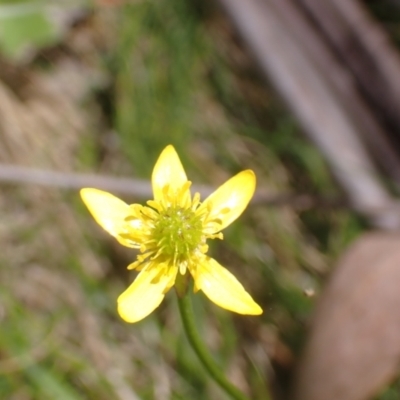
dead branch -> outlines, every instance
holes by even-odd
[[[330,165],[334,174],[348,195],[354,208],[368,217],[372,224],[387,229],[400,229],[400,216],[393,205],[394,201],[383,184],[380,176],[368,154],[362,132],[368,132],[370,147],[374,148],[392,175],[400,182],[399,168],[400,164],[396,154],[387,140],[381,125],[357,91],[357,86],[348,70],[336,60],[335,55],[309,21],[305,12],[289,0],[249,0],[245,2],[238,0],[220,0],[235,24],[244,41],[253,52],[262,70],[285,100],[302,125],[305,132],[324,154]]]

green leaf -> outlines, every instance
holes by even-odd
[[[29,51],[48,46],[54,43],[58,38],[56,28],[49,19],[42,8],[33,8],[26,2],[26,8],[22,8],[23,4],[15,5],[16,8],[14,13],[11,5],[0,5],[0,49],[6,56],[15,59],[19,59],[24,57]]]

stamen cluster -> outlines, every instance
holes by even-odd
[[[211,216],[211,207],[200,209],[200,193],[195,193],[192,201],[189,190],[191,182],[187,181],[178,191],[172,191],[168,185],[163,188],[164,197],[159,201],[151,200],[147,202],[148,206],[141,206],[136,204],[131,207],[132,213],[124,220],[131,222],[132,230],[124,236],[128,239],[138,242],[141,254],[137,256],[137,260],[127,268],[141,270],[146,267],[156,266],[159,268],[161,264],[167,267],[177,266],[182,275],[186,273],[188,267],[194,272],[196,265],[208,250],[206,239],[223,238],[222,233],[210,233],[218,231],[218,227],[221,223],[220,219]]]

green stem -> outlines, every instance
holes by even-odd
[[[221,388],[235,400],[250,400],[240,390],[229,382],[221,371],[221,368],[217,365],[205,346],[196,328],[194,315],[193,312],[189,290],[185,295],[181,296],[177,295],[178,299],[179,308],[184,328],[188,339],[193,349],[205,368],[213,379],[219,384]]]

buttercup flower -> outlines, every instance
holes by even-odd
[[[186,174],[174,147],[170,145],[163,150],[152,172],[152,185],[154,200],[149,200],[146,206],[135,204],[129,205],[109,193],[94,188],[85,188],[81,190],[81,197],[96,221],[124,246],[139,249],[140,253],[128,269],[134,269],[140,272],[129,288],[118,297],[118,312],[126,322],[136,322],[144,318],[159,306],[165,295],[175,283],[179,273],[185,277],[190,274],[194,281],[194,291],[201,291],[218,306],[241,314],[258,315],[262,313],[262,309],[253,300],[236,278],[215,260],[206,255],[208,248],[206,243],[207,239],[223,238],[221,231],[241,215],[252,197],[255,189],[255,176],[252,170],[242,171],[227,181],[204,201],[200,203],[200,196],[197,192],[192,196],[190,190],[191,182],[187,180]]]

